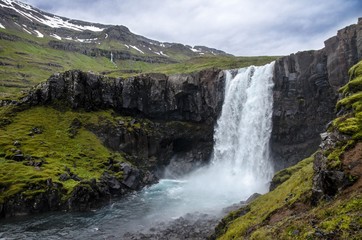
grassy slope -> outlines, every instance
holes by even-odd
[[[313,169],[313,156],[275,175],[283,183],[274,190],[258,198],[247,207],[251,210],[246,214],[240,217],[243,209],[233,212],[226,217],[217,229],[219,239],[357,239],[362,239],[362,198],[361,179],[330,201],[321,201],[317,207],[310,206],[310,198],[312,189]],[[357,163],[361,164],[362,118],[362,100],[361,96],[362,86],[362,61],[350,69],[351,81],[341,89],[344,98],[338,102],[337,109],[345,108],[346,113],[334,121],[332,128],[351,136],[351,140],[340,144],[332,153],[323,153],[328,157],[330,169],[338,167],[343,168],[343,162],[348,161],[353,154],[358,158]]]
[[[53,182],[61,184],[64,190],[69,193],[80,182],[70,179],[63,182],[58,179],[61,174],[66,172],[66,168],[84,180],[97,179],[107,170],[109,158],[113,158],[114,163],[124,161],[124,158],[118,153],[113,152],[104,147],[98,138],[91,132],[87,130],[84,126],[91,124],[97,125],[106,123],[113,124],[117,121],[121,120],[127,123],[131,120],[124,117],[116,116],[110,111],[101,111],[92,113],[68,111],[60,111],[50,107],[35,107],[24,111],[16,112],[12,109],[1,107],[1,117],[2,123],[6,122],[11,124],[3,124],[0,128],[0,202],[1,204],[15,194],[20,193],[29,195],[38,193],[28,189],[30,185],[36,185],[43,186],[45,181],[50,178]],[[72,138],[70,133],[72,121],[76,118],[82,123],[82,127],[78,129],[77,134]],[[21,161],[17,161],[13,160],[19,149],[26,158]],[[122,180],[122,172],[114,173],[111,171],[108,171]],[[35,127],[40,129],[41,133],[31,133]],[[38,167],[30,164],[41,161],[42,165]]]
[[[85,71],[91,71],[115,77],[128,77],[136,74],[143,73],[157,72],[169,74],[180,73],[187,73],[213,67],[224,69],[237,68],[252,65],[262,65],[276,59],[276,57],[238,57],[210,56],[191,58],[179,55],[173,56],[174,59],[181,62],[176,64],[154,64],[140,61],[122,60],[116,60],[115,64],[111,63],[110,60],[104,57],[90,57],[79,53],[57,50],[51,48],[46,44],[54,38],[38,38],[29,34],[2,29],[0,27],[0,32],[6,33],[21,38],[16,41],[11,41],[0,39],[0,99],[19,92],[47,79],[51,74],[72,69],[79,69]],[[114,41],[106,41],[97,47],[104,49],[114,48],[118,50],[127,50],[124,45]],[[133,49],[129,49],[134,54],[141,54]],[[94,47],[94,44],[88,45]],[[84,46],[89,46],[85,43]]]
[[[46,80],[52,73],[73,69],[81,69],[87,71],[101,72],[107,70],[116,70],[117,68],[107,58],[93,58],[79,53],[69,52],[57,50],[47,47],[47,41],[52,40],[45,38],[39,38],[26,34],[22,34],[10,32],[10,33],[22,38],[24,40],[16,41],[11,41],[0,39],[0,69],[0,97],[6,96],[12,93],[17,93],[24,88],[28,88],[38,83]]]

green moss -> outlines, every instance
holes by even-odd
[[[305,166],[301,167],[296,167],[300,169],[296,171],[290,177],[290,178],[273,191],[261,196],[250,204],[250,211],[245,215],[230,222],[226,227],[227,231],[218,239],[242,239],[247,235],[252,233],[253,239],[257,239],[261,237],[268,239],[268,230],[262,227],[264,222],[268,221],[271,215],[280,209],[285,208],[292,208],[297,201],[304,201],[310,195],[311,191],[313,172],[313,164],[310,160],[306,160],[302,164]]]
[[[357,64],[351,67],[348,72],[349,75],[351,80],[353,80],[354,79],[362,76],[362,65],[361,63],[357,63]]]
[[[341,236],[341,239],[358,239],[358,231],[360,236],[362,236],[360,230],[362,227],[362,217],[359,215],[362,211],[362,196],[356,193],[345,199],[340,198],[331,203],[325,203],[320,206],[316,209],[316,218],[321,220],[319,224],[318,223],[318,228],[322,230],[323,232],[332,234],[333,236],[336,233]]]
[[[349,135],[352,135],[357,132],[361,130],[362,125],[361,124],[360,119],[353,117],[352,117],[343,121],[338,125],[338,129],[341,133]]]
[[[362,140],[362,69],[362,62],[360,62],[349,70],[351,79],[350,82],[340,89],[344,97],[337,104],[337,109],[338,111],[342,109],[345,111],[349,111],[348,113],[336,119],[333,123],[334,127],[339,131],[344,134],[352,136],[353,139],[358,140]]]
[[[304,239],[319,239],[318,234],[323,234],[326,239],[360,239],[362,226],[362,196],[359,191],[355,191],[350,194],[340,196],[333,201],[321,202],[317,207],[313,208],[308,205],[312,184],[313,171],[312,167],[313,163],[310,163],[294,173],[287,181],[280,185],[277,189],[262,196],[249,205],[250,211],[246,214],[240,217],[235,217],[235,211],[224,219],[224,224],[222,229],[217,229],[219,239]]]
[[[30,185],[44,187],[44,182],[48,179],[60,184],[67,193],[71,193],[72,190],[79,182],[72,180],[61,182],[58,177],[64,172],[66,168],[79,177],[84,180],[99,179],[103,172],[107,170],[107,164],[110,157],[117,162],[125,161],[119,153],[115,153],[104,147],[100,140],[91,132],[84,127],[80,127],[77,134],[72,138],[69,137],[68,129],[75,118],[79,119],[84,125],[99,124],[107,120],[115,122],[111,111],[104,111],[89,113],[68,111],[62,112],[50,107],[35,107],[28,110],[16,113],[11,118],[11,123],[0,129],[0,157],[0,176],[1,190],[0,202],[4,202],[5,200],[18,193],[23,192],[28,195],[37,194],[39,193],[34,191],[26,192]],[[4,158],[15,151],[20,151],[23,155],[28,157],[22,161],[15,161]],[[38,134],[29,134],[32,128],[41,126],[42,132]],[[41,167],[33,167],[31,162],[43,161]],[[118,173],[117,177],[122,177],[122,173]],[[13,145],[16,140],[20,144]]]
[[[357,92],[359,93],[355,93],[344,98],[339,101],[338,101],[337,105],[337,109],[340,109],[342,106],[347,109],[351,109],[353,104],[353,103],[360,102],[362,101],[362,92]]]
[[[314,158],[313,154],[311,157],[307,158],[300,162],[298,164],[282,170],[276,173],[275,174],[272,180],[272,184],[276,185],[277,186],[288,180],[293,174],[312,162]]]

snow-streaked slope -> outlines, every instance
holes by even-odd
[[[88,30],[96,32],[102,31],[105,29],[97,27],[93,25],[80,25],[72,23],[70,19],[65,18],[53,15],[50,15],[21,2],[13,0],[0,0],[0,7],[4,8],[8,8],[13,10],[24,17],[33,22],[35,21],[53,28],[65,28],[80,31]]]

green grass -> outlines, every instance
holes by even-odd
[[[56,50],[27,42],[23,41],[12,42],[4,40],[0,40],[0,44],[1,48],[0,52],[1,56],[7,56],[5,57],[0,57],[0,61],[1,61],[9,65],[0,66],[0,81],[1,97],[7,96],[6,94],[19,92],[20,90],[29,88],[37,83],[42,82],[49,78],[50,75],[56,72],[61,72],[72,69],[81,69],[85,71],[101,72],[107,70],[116,70],[117,68],[107,58],[94,58],[78,53]]]
[[[314,208],[310,207],[309,200],[312,190],[313,168],[313,158],[308,158],[287,170],[292,173],[289,178],[274,190],[258,198],[246,207],[231,213],[223,220],[225,223],[217,228],[218,234],[218,239],[253,239],[257,240],[262,239],[316,239],[317,230],[337,239],[360,239],[362,235],[360,231],[362,227],[362,218],[360,214],[362,211],[362,195],[357,191],[347,195],[338,196],[334,201],[324,201]],[[238,217],[245,208],[248,211],[244,216]]]
[[[268,221],[269,217],[279,209],[286,208],[293,208],[294,204],[302,199],[307,199],[311,192],[313,173],[313,164],[311,159],[307,159],[300,163],[298,163],[304,166],[297,169],[300,169],[292,174],[289,179],[279,186],[273,191],[259,197],[249,205],[250,211],[246,214],[228,223],[226,227],[227,231],[218,238],[221,239],[242,239],[248,235],[250,235],[250,239],[272,239],[270,238],[265,238],[268,234],[263,227],[264,223]],[[252,229],[254,230],[252,234],[249,233]]]
[[[96,136],[91,132],[83,127],[81,127],[73,138],[69,138],[69,129],[72,122],[75,118],[79,119],[83,125],[92,124],[101,124],[102,121],[116,121],[112,116],[112,111],[103,111],[92,113],[65,111],[61,112],[50,107],[34,107],[34,108],[16,113],[11,116],[11,123],[0,128],[0,184],[1,188],[0,203],[10,198],[15,194],[25,192],[25,194],[30,195],[29,186],[34,185],[39,186],[37,190],[43,189],[47,178],[62,185],[64,190],[69,194],[72,190],[79,182],[72,180],[68,180],[64,182],[59,181],[59,176],[66,172],[66,168],[84,180],[99,179],[103,172],[107,170],[107,164],[110,157],[116,162],[124,161],[123,157],[118,153],[113,152],[106,148]],[[20,150],[27,160],[19,161],[13,160],[16,150]],[[40,167],[30,166],[30,162],[44,162]],[[37,134],[29,133],[35,128],[41,129],[43,133]],[[6,115],[5,111],[15,111],[11,109],[2,111],[2,116]],[[118,174],[120,178],[123,174]],[[16,141],[19,143],[14,145]],[[36,194],[39,192],[32,192]]]
[[[159,72],[167,74],[188,73],[195,72],[210,68],[228,69],[232,69],[250,66],[251,65],[264,65],[268,63],[277,59],[277,57],[270,57],[266,56],[262,57],[239,57],[217,56],[211,56],[207,57],[196,57],[186,61],[180,63],[164,65],[155,68],[151,71]]]
[[[79,69],[83,71],[91,71],[113,77],[129,77],[144,73],[150,73],[154,72],[168,74],[189,73],[209,68],[216,68],[225,69],[238,68],[253,65],[263,65],[276,59],[278,57],[243,57],[221,56],[202,56],[192,58],[177,50],[171,51],[164,50],[169,55],[171,59],[178,62],[173,64],[143,62],[143,61],[122,60],[116,59],[114,65],[109,58],[101,57],[92,57],[76,52],[57,50],[49,47],[48,42],[55,39],[50,37],[38,38],[32,35],[12,30],[0,29],[0,33],[4,33],[17,37],[17,41],[11,41],[0,39],[0,99],[8,97],[12,97],[40,82],[46,81],[53,73],[66,71],[72,69]],[[113,40],[104,40],[100,45],[96,44],[83,44],[79,43],[81,48],[98,48],[106,50],[114,49],[118,51],[127,51],[135,55],[140,55],[139,52],[133,49],[129,49],[121,42]]]
[[[302,168],[304,167],[312,161],[313,161],[313,159],[314,155],[311,156],[303,161],[302,161],[295,165],[285,169],[281,170],[274,175],[272,181],[272,182],[278,186],[288,180],[294,173],[298,171]]]

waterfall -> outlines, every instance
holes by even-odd
[[[218,119],[214,137],[215,142],[212,161],[210,165],[196,171],[183,179],[183,183],[177,187],[168,189],[171,198],[182,199],[175,208],[180,208],[180,212],[205,211],[220,209],[233,203],[245,200],[254,193],[263,193],[267,192],[273,172],[269,154],[269,143],[272,127],[272,114],[273,100],[272,93],[273,83],[272,79],[274,66],[274,62],[260,67],[252,66],[238,70],[235,76],[229,71],[225,71],[226,76],[225,89],[225,97],[220,118]]]
[[[215,141],[214,149],[214,153],[212,161],[220,167],[224,167],[230,171],[230,174],[234,174],[244,176],[246,180],[268,182],[273,174],[273,170],[269,154],[269,143],[272,127],[272,112],[273,102],[272,91],[273,83],[272,81],[274,62],[267,65],[259,67],[252,66],[238,70],[237,74],[233,78],[230,71],[226,71],[225,98],[222,109],[222,112],[217,124],[214,137]]]

